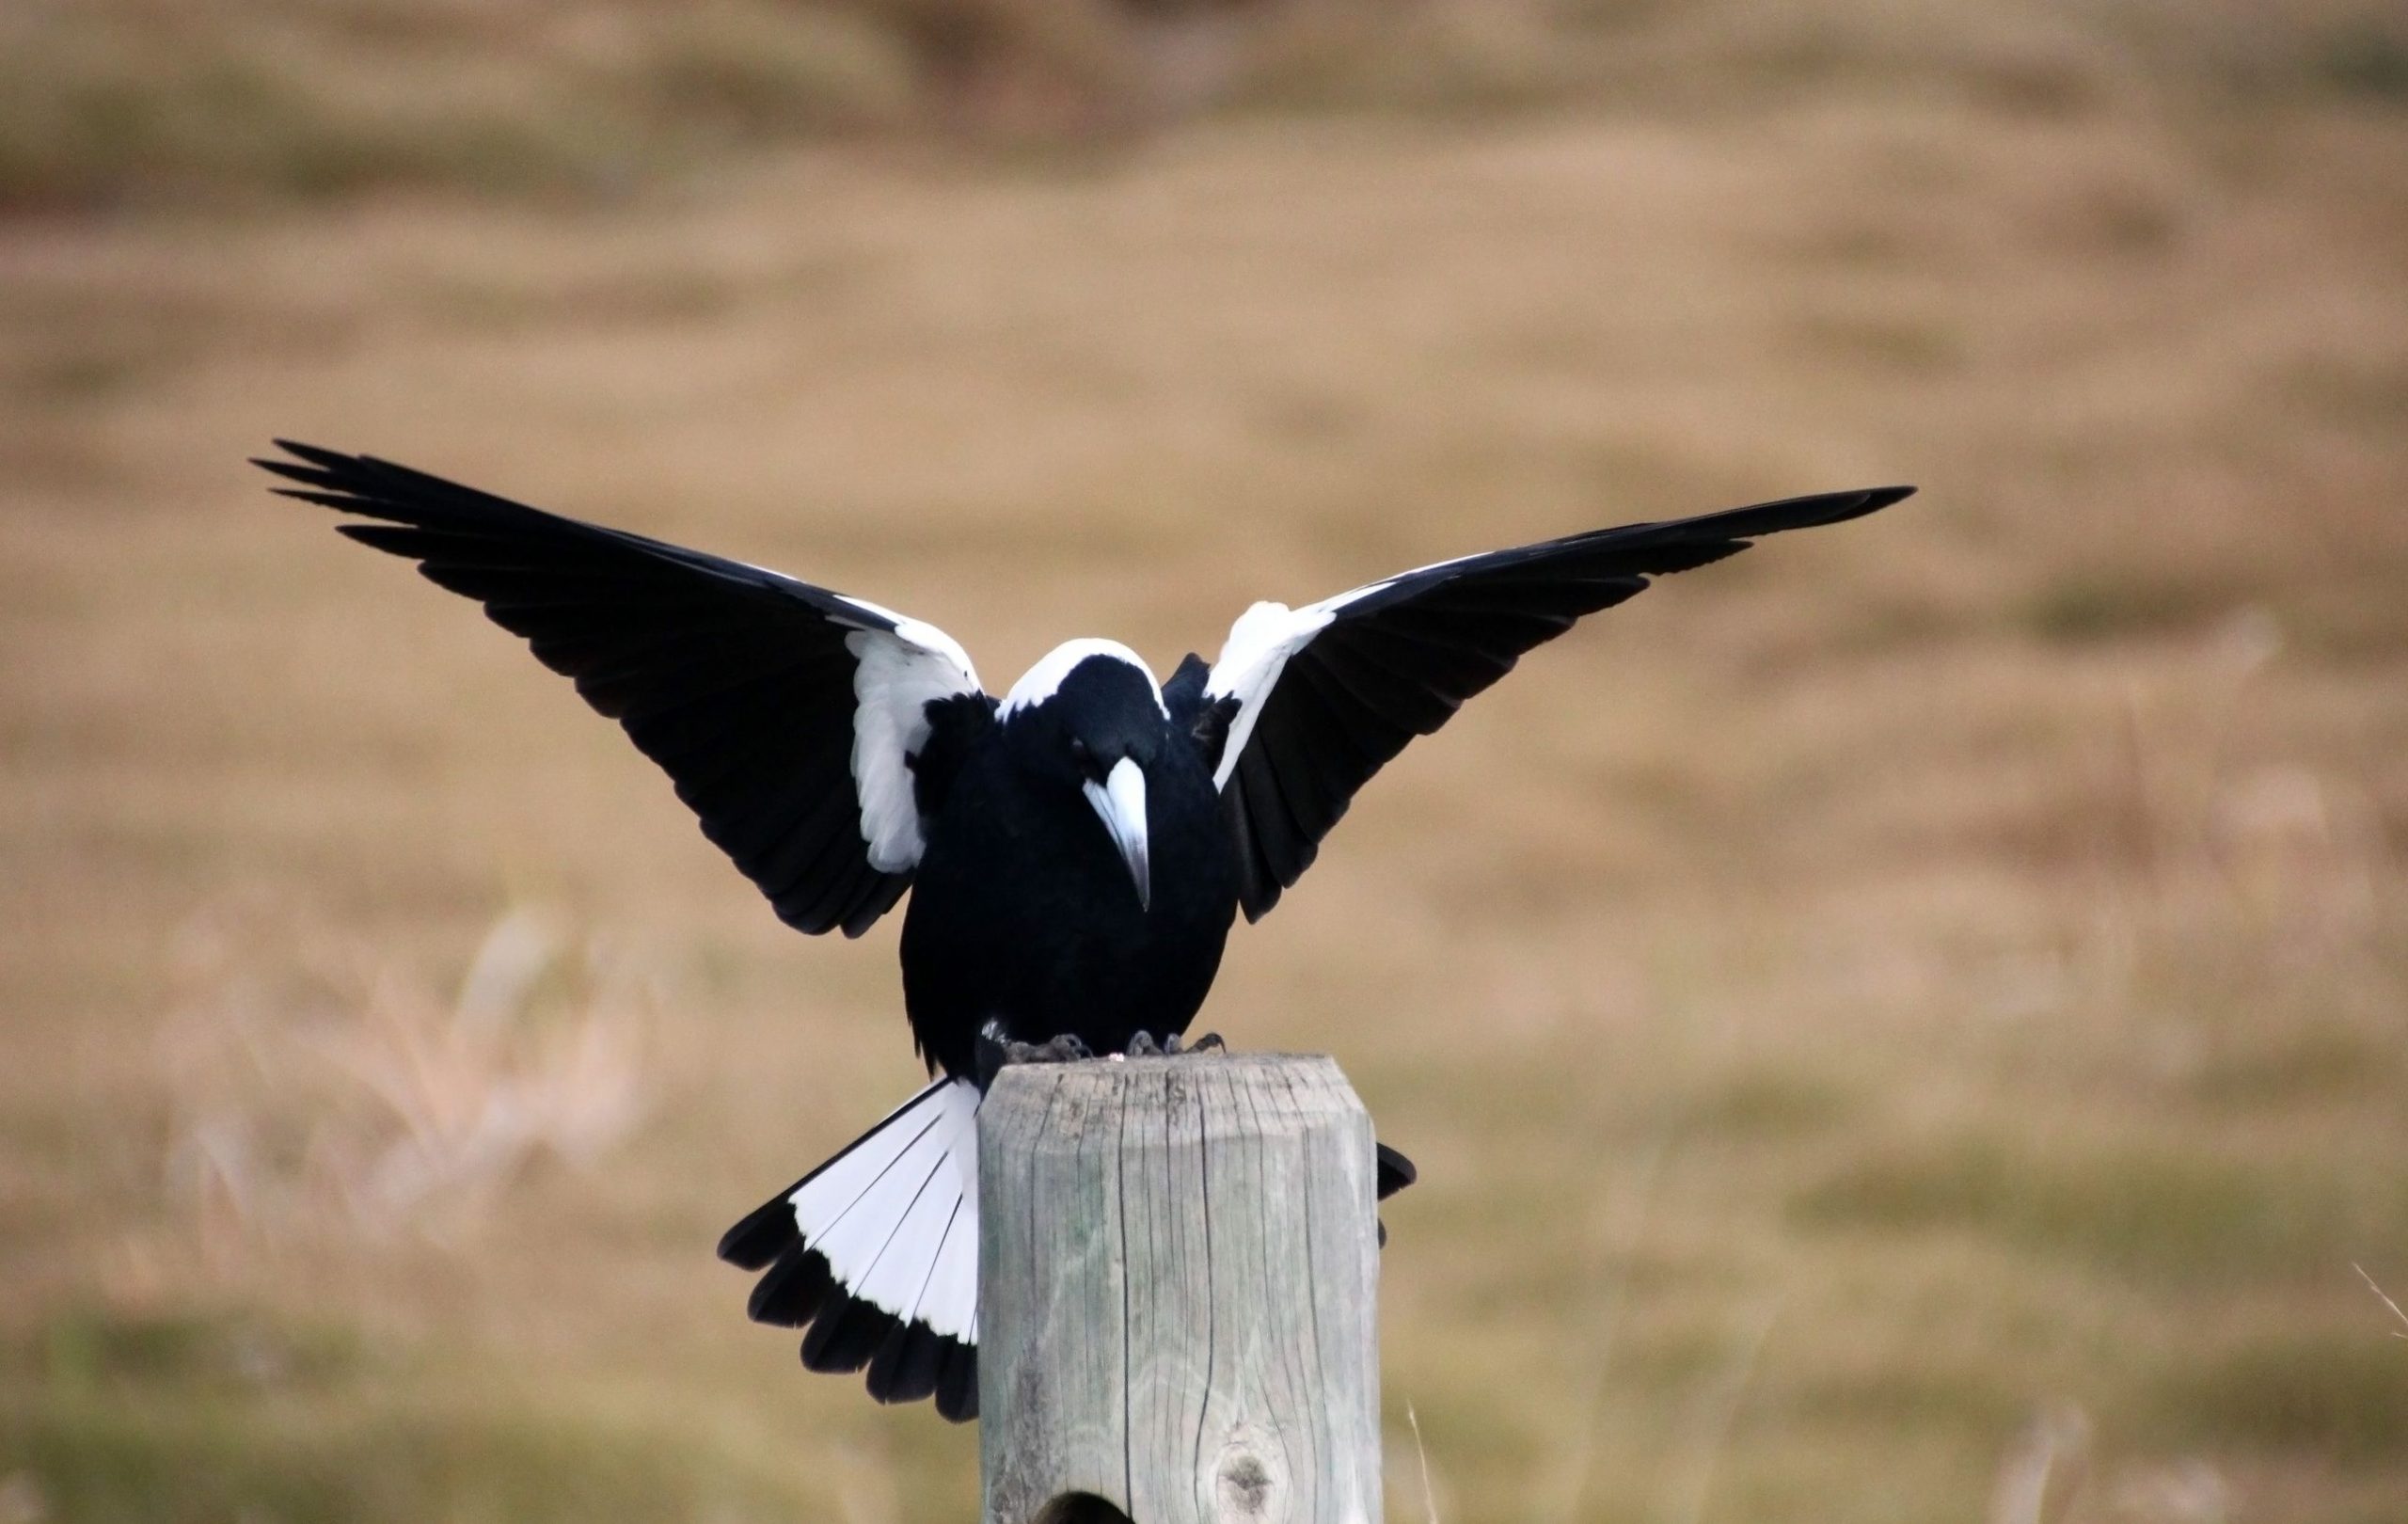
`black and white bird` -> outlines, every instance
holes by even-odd
[[[807,1330],[801,1356],[814,1371],[860,1372],[880,1401],[930,1398],[950,1420],[975,1416],[977,1211],[974,1118],[998,1056],[1106,1054],[1175,1046],[1208,994],[1236,913],[1259,920],[1297,880],[1363,784],[1414,737],[1432,733],[1530,649],[1667,575],[1724,559],[1763,534],[1860,518],[1913,490],[1886,487],[1803,497],[1687,519],[1607,529],[1424,566],[1300,607],[1258,602],[1238,618],[1213,663],[1191,653],[1163,684],[1135,652],[1111,640],[1075,639],[1050,651],[998,700],[986,692],[963,647],[935,626],[769,570],[556,516],[381,460],[279,441],[288,457],[256,463],[296,484],[280,492],[370,520],[341,526],[349,537],[411,560],[436,583],[477,600],[665,770],[702,827],[798,930],[859,935],[911,892],[900,945],[906,1015],[934,1081],[849,1147],[740,1221],[720,1244],[721,1257],[760,1275],[749,1309],[756,1320]],[[1411,1178],[1402,1156],[1382,1150],[1382,1194]]]

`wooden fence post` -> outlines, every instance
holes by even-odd
[[[1083,1524],[1125,1516],[1141,1524],[1379,1524],[1382,1503],[1376,1335],[1377,1260],[1373,1147],[1369,1117],[1334,1062],[1324,1056],[1208,1056],[1014,1067],[1000,1074],[979,1116],[980,1266],[979,1361],[984,1524]]]

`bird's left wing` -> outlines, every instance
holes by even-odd
[[[1434,732],[1468,698],[1500,678],[1526,651],[1566,631],[1579,617],[1618,604],[1644,589],[1652,577],[1698,567],[1735,553],[1762,534],[1861,517],[1909,496],[1910,487],[1887,487],[1798,498],[1682,520],[1624,526],[1425,566],[1299,609],[1258,602],[1237,621],[1209,675],[1193,659],[1164,690],[1174,714],[1186,719],[1209,754],[1239,847],[1242,906],[1250,921],[1267,913],[1316,857],[1319,843],[1347,809],[1355,791],[1415,736]]]
[[[770,571],[544,512],[383,461],[279,440],[291,457],[255,463],[298,484],[283,494],[382,522],[341,526],[346,536],[416,562],[429,580],[480,601],[494,621],[516,634],[666,771],[706,833],[769,898],[782,920],[807,932],[862,933],[902,897],[924,847],[924,816],[970,738],[990,722],[992,708],[962,647],[934,626]]]

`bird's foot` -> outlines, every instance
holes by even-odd
[[[1140,1030],[1129,1040],[1125,1052],[1129,1057],[1169,1057],[1192,1056],[1209,1052],[1226,1052],[1226,1044],[1217,1033],[1206,1034],[1190,1044],[1175,1032],[1158,1040],[1151,1033]]]
[[[1123,1055],[1128,1057],[1170,1057],[1226,1051],[1226,1045],[1218,1034],[1206,1034],[1192,1044],[1184,1044],[1181,1037],[1175,1032],[1158,1040],[1151,1032],[1139,1030],[1128,1040]]]
[[[1095,1054],[1074,1034],[1060,1034],[1044,1043],[1033,1044],[1009,1039],[999,1021],[990,1021],[981,1028],[976,1042],[976,1057],[980,1088],[990,1087],[997,1073],[1004,1068],[1016,1065],[1073,1062],[1093,1057]]]
[[[1045,1042],[1037,1044],[1016,1041],[1006,1042],[1004,1050],[1005,1065],[1077,1062],[1094,1057],[1094,1053],[1076,1034],[1059,1034]]]

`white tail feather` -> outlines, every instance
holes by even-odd
[[[943,1336],[975,1341],[977,1231],[975,1115],[982,1096],[971,1081],[946,1078],[928,1087],[858,1142],[802,1182],[789,1196],[803,1239],[826,1258],[836,1280],[853,1295]]]

